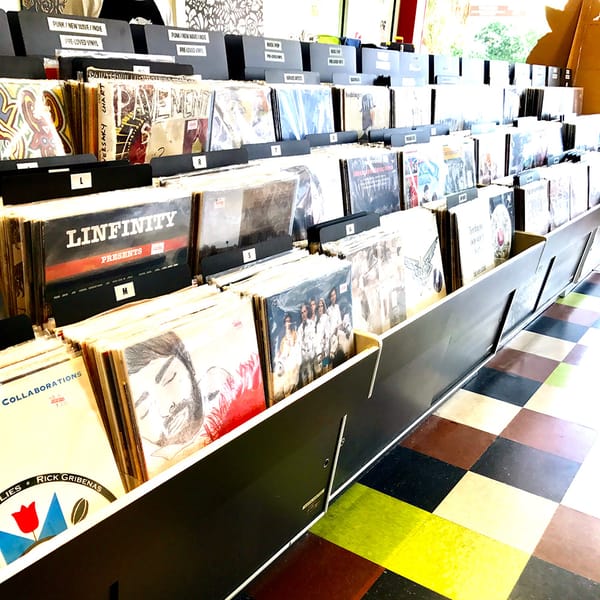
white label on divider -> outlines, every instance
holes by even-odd
[[[168,37],[169,41],[179,42],[198,43],[202,43],[206,44],[210,43],[209,35],[207,32],[189,31],[172,30],[168,30]]]
[[[177,44],[176,49],[178,55],[191,56],[197,56],[206,57],[207,55],[206,46],[200,45],[198,46],[194,46]]]
[[[265,61],[274,62],[285,62],[285,57],[284,53],[280,52],[265,52]]]
[[[334,47],[330,47],[329,50],[329,55],[332,56],[342,56],[343,53],[342,52],[341,48]]]
[[[265,40],[265,49],[270,50],[274,50],[281,51],[282,49],[282,44],[280,41],[274,40]]]
[[[303,74],[285,73],[284,76],[284,82],[287,83],[305,83],[305,79]]]
[[[417,139],[417,136],[414,134],[406,134],[404,140],[406,144],[408,144],[412,143],[416,143]]]
[[[135,289],[133,281],[124,284],[120,284],[114,288],[116,300],[118,301],[122,301],[130,298],[135,297]]]
[[[68,49],[86,49],[103,50],[103,44],[102,39],[94,37],[59,35],[61,48]]]
[[[346,235],[353,235],[355,232],[355,227],[354,223],[350,223],[346,225]]]
[[[360,84],[362,81],[360,75],[349,76],[349,83],[354,84]]]
[[[345,59],[343,58],[330,58],[332,57],[328,58],[328,66],[344,66],[345,64]]]
[[[34,168],[38,168],[38,163],[34,161],[35,162],[23,163],[17,163],[16,166],[17,170]]]
[[[271,154],[273,157],[282,155],[281,146],[279,145],[275,145],[271,147]]]
[[[71,174],[70,178],[71,180],[71,189],[74,190],[87,189],[92,187],[92,176],[90,171],[86,173],[81,173]]]
[[[193,156],[192,158],[192,162],[194,169],[203,169],[207,168],[207,163],[206,156],[202,155],[203,156]]]
[[[331,133],[329,137],[331,145],[332,144],[334,144],[338,142],[338,138],[337,133]]]
[[[105,36],[107,35],[106,24],[99,22],[95,22],[72,19],[57,18],[53,17],[48,17],[47,21],[49,31],[76,33]]]
[[[251,248],[243,251],[242,255],[243,257],[243,264],[254,261],[256,260],[256,252],[255,248]]]
[[[137,73],[148,74],[152,71],[150,71],[150,66],[146,65],[133,65],[133,72]]]

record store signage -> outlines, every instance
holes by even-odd
[[[197,56],[206,57],[207,53],[206,46],[202,45],[187,45],[177,44],[176,49],[177,55],[182,56]]]
[[[174,42],[182,42],[196,44],[209,44],[210,42],[209,34],[207,32],[193,31],[185,31],[168,29],[168,40]]]
[[[74,34],[105,36],[107,35],[106,26],[104,23],[60,18],[48,17],[48,29],[51,31]]]

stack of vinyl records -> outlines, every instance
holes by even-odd
[[[538,170],[533,170],[528,173],[528,182],[514,187],[515,203],[515,222],[517,230],[523,231],[540,235],[545,235],[550,229],[551,217],[549,203],[549,183],[547,179],[541,179],[540,174]]]
[[[466,94],[463,86],[447,84],[441,85],[432,85],[432,122],[436,125],[443,125],[448,127],[450,132],[460,131],[465,129],[465,108]]]
[[[446,136],[442,136],[433,143],[442,143],[443,154],[447,172],[445,182],[444,194],[453,194],[475,186],[476,181],[475,168],[475,146],[472,138],[468,136],[458,135],[450,135]]]
[[[322,85],[292,84],[273,84],[272,89],[272,100],[277,139],[282,141],[303,139],[310,134],[334,133],[334,119],[331,87]]]
[[[0,471],[0,487],[3,491],[0,506],[0,567],[12,562],[25,554],[36,545],[76,525],[124,494],[124,486],[99,413],[84,363],[80,355],[70,352],[60,340],[40,338],[0,351],[0,385],[2,389],[2,417],[0,421],[3,455]]]
[[[275,123],[271,95],[271,88],[266,85],[248,82],[216,82],[211,82],[215,89],[214,108],[209,149],[212,151],[239,148],[243,145],[276,142]]]
[[[583,88],[577,87],[569,87],[555,86],[557,87],[529,88],[525,91],[524,106],[524,114],[528,116],[534,116],[541,119],[550,120],[554,120],[581,113],[583,100]]]
[[[354,354],[353,311],[351,264],[346,261],[320,255],[310,255],[294,262],[266,269],[249,278],[230,286],[231,290],[252,297],[253,301],[266,385],[268,404],[274,404],[345,361]]]
[[[415,207],[410,209],[397,212],[381,217],[381,226],[387,231],[399,235],[401,240],[404,268],[404,284],[406,313],[407,317],[414,316],[446,295],[446,285],[440,248],[440,241],[435,216],[431,211],[421,207]]]
[[[345,208],[346,214],[354,214],[360,212],[371,212],[382,215],[401,210],[400,196],[401,192],[399,173],[399,154],[396,150],[380,147],[368,146],[359,150],[352,150],[350,155],[342,158],[340,162],[341,166]]]
[[[542,179],[548,181],[548,188],[550,219],[549,229],[552,230],[569,221],[571,217],[571,179],[570,170],[571,164],[564,163],[551,166],[544,169],[540,169],[539,174]]]
[[[390,89],[385,86],[372,86],[350,85],[348,86],[333,86],[333,93],[335,124],[336,131],[357,131],[359,139],[366,138],[370,130],[390,128]]]
[[[167,188],[182,188],[193,195],[193,207],[190,252],[190,263],[194,276],[202,272],[201,264],[204,258],[230,250],[246,247],[278,237],[291,235],[298,191],[299,174],[263,165],[251,165],[232,170],[226,170],[171,180]]]
[[[563,122],[563,137],[565,149],[597,151],[600,149],[600,114],[589,114],[587,115],[579,115],[570,117]]]
[[[492,228],[492,245],[495,264],[496,266],[507,260],[511,255],[514,243],[515,231],[515,220],[514,191],[510,188],[503,186],[494,184],[477,189],[478,196],[488,200],[489,216]]]
[[[448,170],[444,158],[444,151],[441,143],[437,139],[426,143],[412,144],[402,147],[399,158],[400,170],[402,178],[401,209],[407,209],[427,204],[444,197]]]
[[[344,201],[340,171],[340,155],[333,148],[326,146],[313,148],[310,154],[296,156],[272,158],[266,159],[263,164],[265,168],[277,168],[295,174],[298,178],[297,194],[293,219],[292,236],[294,241],[299,242],[307,240],[307,228],[317,224],[338,218],[344,215]]]
[[[181,265],[187,265],[190,230],[191,195],[179,189],[137,188],[126,192],[109,192],[21,205],[6,206],[0,213],[0,246],[2,254],[2,278],[5,303],[9,315],[26,314],[38,325],[46,324],[52,315],[52,300],[64,294],[76,296],[78,292],[118,284],[124,270],[160,280],[165,270]]]
[[[404,260],[402,238],[400,232],[388,231],[380,227],[376,228],[332,242],[322,244],[322,253],[348,260],[352,265],[353,322],[355,329],[380,334],[406,319]]]
[[[212,285],[183,290],[154,300],[132,305],[62,329],[59,334],[72,345],[82,349],[104,417],[119,467],[127,476],[127,487],[132,488],[198,451],[266,408],[252,306],[250,300],[225,292],[220,293]]]
[[[475,146],[476,176],[476,183],[480,185],[489,185],[492,181],[506,176],[506,129],[500,128],[493,131],[480,134],[473,135],[473,139]]]
[[[519,86],[510,86],[503,88],[504,93],[503,112],[502,124],[508,124],[512,125],[517,118],[524,115],[524,103],[525,89]]]
[[[81,123],[91,133],[82,135],[84,152],[97,153],[99,160],[127,159],[132,164],[148,163],[153,158],[208,150],[213,112],[213,85],[194,79],[174,76],[151,75],[96,70],[96,76],[84,85],[92,101],[88,102],[88,107],[96,98],[96,110],[84,112]],[[97,126],[95,139],[92,129]],[[97,115],[97,125],[92,115]]]
[[[431,112],[432,92],[431,87],[427,86],[406,86],[404,87],[390,87],[391,101],[391,127],[397,128],[408,127],[413,127],[432,124],[432,118]]]
[[[2,133],[0,141],[0,160],[11,160],[52,156],[63,156],[74,152],[70,121],[66,113],[64,82],[40,80],[0,79],[0,94],[2,98],[2,109],[0,113],[0,126]]]
[[[507,129],[506,175],[515,175],[536,167],[545,166],[551,157],[560,157],[563,150],[561,130],[561,124],[557,122],[543,122],[535,120],[518,127]]]

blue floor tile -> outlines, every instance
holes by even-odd
[[[572,342],[578,342],[588,329],[588,327],[562,320],[554,319],[547,317],[541,316],[526,328],[529,331],[553,337]]]
[[[471,471],[521,489],[556,502],[560,502],[580,467],[579,463],[503,438],[498,438],[488,449],[471,469]]]
[[[541,382],[500,371],[492,368],[484,367],[462,387],[472,392],[481,394],[519,406],[524,406],[535,392],[540,388]]]
[[[385,571],[376,581],[363,598],[363,600],[399,600],[403,599],[418,600],[445,600],[447,596],[443,596],[408,579],[389,571]]]
[[[377,465],[360,478],[360,483],[401,500],[428,511],[433,511],[462,477],[466,471],[460,468],[404,447],[398,446],[385,455]]]
[[[590,281],[584,281],[575,288],[574,292],[582,294],[590,295],[600,297],[600,284],[594,283]]]
[[[529,561],[510,595],[508,600],[598,600],[600,596],[600,584],[551,564],[533,557]]]

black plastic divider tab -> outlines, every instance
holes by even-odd
[[[109,591],[118,587],[120,597],[159,600],[166,598],[226,598],[324,512],[328,485],[331,480],[341,421],[355,402],[365,403],[380,349],[373,345],[201,451],[108,507],[103,518],[81,528],[66,540],[59,535],[40,546],[39,557],[20,570],[14,568],[16,563],[2,569],[0,576],[0,593],[3,598],[43,598],[47,600],[106,600]],[[56,577],[66,564],[70,566],[68,577]]]
[[[346,440],[339,461],[336,489],[339,489],[423,418],[435,402],[489,358],[497,345],[516,289],[525,283],[530,274],[527,269],[537,266],[543,247],[543,240],[538,242],[465,287],[459,289],[421,313],[379,336],[382,348],[372,395],[368,402],[357,406],[348,415],[346,426]]]
[[[93,164],[98,162],[97,158],[92,154],[74,154],[76,155],[42,157],[38,158],[32,158],[12,160],[0,160],[0,173],[7,171],[21,171],[27,169],[50,168],[57,168],[70,167],[74,165],[85,164]],[[122,164],[127,164],[124,160]]]
[[[315,134],[308,134],[305,138],[309,143],[311,147],[332,145],[339,144],[354,143],[358,142],[358,133],[355,131],[349,131],[343,132]]]
[[[25,315],[19,315],[17,316],[0,319],[0,351],[9,347],[29,340],[34,338],[34,334],[31,319]]]
[[[14,47],[10,30],[6,10],[0,9],[0,57],[10,57],[11,61],[15,55]],[[8,75],[1,75],[2,77],[6,77]],[[9,61],[1,61],[5,63]]]
[[[6,56],[0,55],[0,77],[7,78],[47,79],[46,72],[44,66],[43,58],[39,57],[11,56]]]
[[[556,297],[572,283],[582,261],[584,261],[589,238],[600,224],[600,204],[561,226],[555,230],[550,232],[545,236],[547,240],[541,262],[546,266],[548,271],[545,283],[539,299],[539,307],[543,306]]]
[[[306,154],[310,154],[310,145],[307,139],[302,140],[296,140],[267,143],[249,144],[241,146],[247,150],[249,160],[253,160],[260,159],[283,156],[293,156]]]
[[[201,275],[205,279],[212,275],[245,265],[278,254],[291,250],[293,246],[292,237],[288,235],[276,237],[263,241],[251,246],[247,246],[224,251],[216,254],[204,257],[201,261]]]
[[[25,171],[3,173],[1,187],[4,204],[19,204],[65,197],[72,197],[95,193],[126,189],[152,185],[152,171],[149,164],[131,165],[125,161],[112,161],[78,165],[74,165],[67,169],[29,169]]]
[[[320,83],[320,76],[317,72],[297,70],[270,69],[266,69],[264,73],[264,78],[266,83],[273,84],[285,83],[290,84],[311,84],[315,85]]]
[[[142,55],[138,58],[104,58],[85,56],[87,57],[59,57],[59,75],[61,79],[77,79],[80,72],[83,76],[83,80],[88,81],[87,68],[92,68],[125,71],[139,73],[148,73],[170,75],[184,75],[189,76],[194,74],[194,69],[190,64],[186,64],[164,61],[152,60]]]
[[[248,163],[248,151],[244,148],[234,149],[208,152],[202,153],[184,154],[160,157],[151,159],[150,163],[153,177],[167,177],[179,174],[242,164]]]
[[[391,128],[377,129],[369,131],[368,138],[370,142],[382,142],[396,146],[401,146],[414,143],[419,143],[428,142],[431,137],[431,130],[430,126],[420,126],[416,127],[411,127]]]
[[[378,214],[374,213],[361,212],[353,215],[349,215],[315,225],[310,227],[307,232],[307,237],[309,244],[317,243],[320,244],[340,239],[350,235],[357,234],[371,229],[380,225],[380,218]]]
[[[185,264],[166,267],[156,263],[156,265],[146,265],[141,271],[140,267],[115,270],[103,277],[97,275],[92,278],[81,278],[73,283],[62,283],[47,286],[46,297],[52,308],[52,314],[57,325],[65,325],[76,322],[129,302],[156,297],[190,286],[192,282],[189,265]]]

